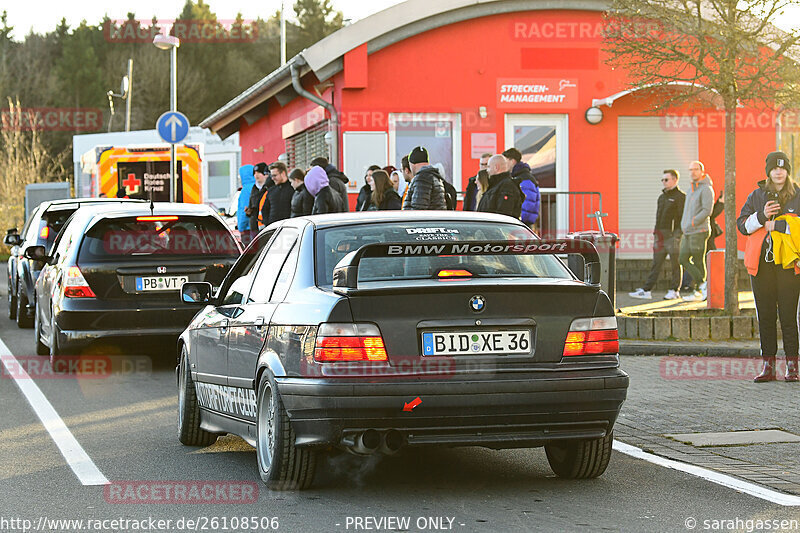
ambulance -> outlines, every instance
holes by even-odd
[[[170,163],[170,146],[166,144],[152,144],[154,145],[98,146],[85,153],[81,158],[82,172],[91,177],[90,195],[100,197],[123,197],[150,200],[157,202],[171,202]],[[199,204],[203,202],[202,179],[202,145],[188,144],[176,144],[177,170],[177,202]]]

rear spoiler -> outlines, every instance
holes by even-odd
[[[491,241],[429,241],[425,243],[415,242],[375,243],[367,244],[348,254],[335,266],[333,273],[333,288],[356,289],[358,284],[358,269],[362,258],[443,256],[452,255],[528,255],[579,254],[584,257],[585,267],[584,278],[588,284],[599,286],[601,267],[597,251],[592,242],[576,239],[538,240]]]

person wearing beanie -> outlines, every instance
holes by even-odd
[[[336,213],[342,211],[341,200],[338,194],[330,187],[330,183],[328,175],[322,167],[318,166],[312,166],[306,175],[304,180],[306,188],[310,194],[314,197],[314,202],[311,214],[319,214]]]
[[[706,272],[706,245],[711,232],[710,218],[713,208],[715,195],[711,178],[705,171],[703,163],[699,161],[692,161],[689,166],[691,180],[691,187],[686,193],[684,208],[681,220],[681,231],[683,236],[681,240],[679,254],[679,263],[692,279],[691,294],[683,298],[684,301],[704,301],[707,297]]]
[[[260,229],[259,224],[259,216],[262,197],[267,191],[274,184],[269,176],[268,164],[262,162],[253,166],[254,183],[250,192],[248,205],[246,209],[246,213],[250,220],[250,230],[251,240],[257,235]]]
[[[758,383],[776,380],[777,327],[775,322],[780,319],[784,351],[786,355],[786,368],[785,381],[798,382],[798,352],[799,348],[798,315],[798,305],[800,301],[800,276],[796,275],[794,268],[785,268],[775,260],[772,251],[774,238],[780,237],[777,233],[790,233],[790,226],[786,220],[774,220],[785,212],[789,216],[800,212],[800,189],[791,178],[791,163],[784,152],[772,152],[767,156],[765,169],[767,176],[748,197],[737,219],[737,229],[744,235],[748,236],[745,252],[745,265],[749,273],[756,308],[763,365],[761,373],[753,380]]]
[[[446,210],[448,206],[446,202],[444,180],[437,169],[430,164],[427,150],[423,147],[417,146],[409,153],[408,160],[414,177],[408,187],[402,208],[404,210]]]

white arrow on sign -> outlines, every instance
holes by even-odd
[[[166,126],[171,127],[171,138],[173,142],[176,140],[176,126],[181,126],[182,124],[181,120],[175,115],[172,115],[165,123]]]

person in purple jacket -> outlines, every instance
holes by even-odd
[[[521,220],[532,229],[538,220],[540,209],[540,193],[537,181],[528,164],[523,162],[521,152],[517,149],[512,147],[502,153],[510,161],[509,168],[512,179],[520,188],[524,196],[521,213]]]

